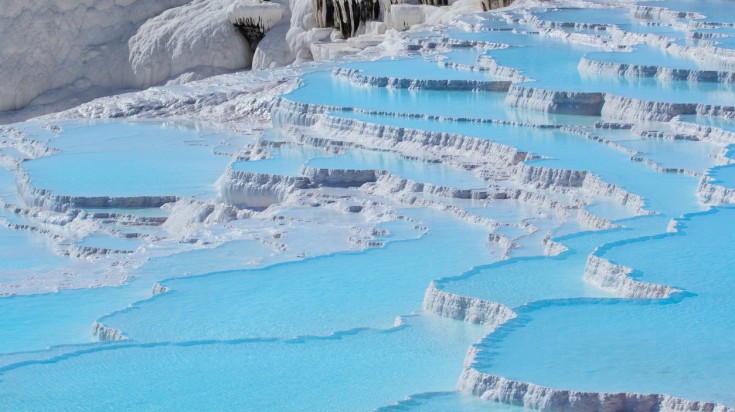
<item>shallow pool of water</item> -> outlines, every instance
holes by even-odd
[[[483,349],[476,365],[481,371],[559,388],[574,387],[580,390],[614,392],[663,393],[693,399],[705,399],[731,404],[735,401],[732,390],[735,365],[721,360],[732,357],[733,319],[727,315],[731,302],[733,256],[729,252],[735,239],[724,227],[730,227],[735,221],[735,210],[721,209],[686,219],[678,234],[661,235],[636,241],[623,242],[604,249],[601,255],[614,262],[636,268],[635,277],[646,282],[672,285],[684,291],[683,295],[660,301],[592,300],[571,300],[532,305],[517,320],[510,323],[479,346]],[[532,343],[544,341],[543,346]],[[555,373],[561,368],[565,373]]]
[[[230,158],[213,154],[213,144],[226,137],[183,127],[169,127],[154,123],[131,123],[116,121],[86,124],[77,122],[63,123],[64,131],[49,143],[60,152],[51,156],[29,161],[23,164],[35,187],[50,190],[59,195],[82,196],[135,196],[158,195],[193,196],[207,197],[214,195],[214,184]]]

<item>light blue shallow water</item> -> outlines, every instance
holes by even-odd
[[[50,144],[61,152],[48,157],[25,162],[24,166],[36,187],[50,190],[59,195],[90,196],[138,196],[149,195],[212,196],[214,183],[230,159],[226,156],[213,155],[214,142],[219,142],[225,135],[213,135],[209,132],[200,132],[187,128],[161,126],[155,123],[143,123],[137,124],[113,121],[89,124],[69,122],[63,124],[64,130],[58,139],[51,140]]]
[[[223,271],[241,269],[258,264],[267,260],[270,255],[274,254],[273,247],[256,240],[234,240],[214,248],[198,249],[174,254],[149,260],[135,272],[136,276],[144,278],[151,284],[160,280],[176,277],[192,275],[199,275],[216,271]]]
[[[715,180],[713,183],[719,184],[726,187],[731,188],[735,188],[735,166],[731,165],[729,166],[724,166],[713,169],[710,174]]]
[[[444,62],[451,63],[460,64],[474,67],[477,66],[477,60],[478,54],[476,49],[472,48],[454,48],[449,51],[442,54]]]
[[[286,95],[286,98],[293,101],[345,107],[356,107],[368,110],[452,116],[456,117],[461,116],[505,119],[507,110],[504,105],[505,93],[423,90],[353,87],[348,80],[340,79],[333,79],[330,72],[325,71],[308,74],[302,77],[304,86]]]
[[[327,157],[331,155],[324,150],[317,148],[307,146],[295,145],[284,145],[284,146],[269,149],[270,157],[265,159],[233,162],[232,169],[238,171],[244,171],[269,174],[278,174],[290,176],[301,176],[303,166],[311,159],[317,157]]]
[[[676,28],[671,26],[668,21],[654,20],[640,20],[635,18],[628,8],[619,8],[619,3],[611,2],[610,6],[614,8],[602,11],[594,8],[588,9],[568,8],[554,9],[535,13],[541,20],[552,21],[567,23],[579,23],[611,25],[627,32],[646,34],[650,33],[677,39],[683,39],[685,32]],[[589,32],[605,36],[607,31]]]
[[[548,21],[566,23],[583,23],[594,24],[615,25],[630,24],[636,21],[631,16],[629,9],[625,8],[619,8],[607,9],[602,14],[599,9],[589,8],[591,9],[579,8],[562,8],[560,9],[554,9],[536,14],[541,20]]]
[[[22,231],[8,229],[4,227],[0,227],[0,283],[2,283],[4,278],[2,271],[14,271],[37,270],[49,269],[63,266],[69,260],[56,255],[50,250],[51,246],[51,241],[47,239],[42,235],[33,234]]]
[[[678,140],[672,141],[660,139],[638,139],[640,140],[624,141],[618,142],[623,146],[641,152],[640,156],[654,161],[664,167],[677,168],[681,168],[703,173],[717,164],[715,156],[719,150],[719,146],[702,142],[697,142],[685,140]]]
[[[547,124],[556,120],[563,124],[592,124],[596,120],[590,116],[566,115],[556,115],[538,112],[525,112],[516,110],[505,105],[506,94],[501,92],[472,92],[452,90],[424,90],[363,87],[354,87],[346,79],[334,79],[328,71],[309,73],[301,78],[304,86],[284,96],[288,100],[299,102],[361,109],[371,111],[453,117],[506,120],[532,123]]]
[[[523,47],[493,50],[486,53],[495,59],[499,65],[517,68],[526,76],[536,80],[530,86],[551,90],[601,92],[646,100],[681,103],[699,102],[724,105],[732,104],[734,94],[730,87],[716,83],[702,83],[694,84],[684,81],[670,81],[663,87],[654,79],[643,78],[639,79],[628,79],[609,76],[593,76],[581,75],[577,68],[579,61],[585,54],[595,50],[594,48],[579,46],[569,46],[558,40],[540,38],[529,50]],[[547,70],[550,64],[556,68],[553,73]]]
[[[90,343],[96,341],[92,334],[92,323],[102,313],[107,313],[125,307],[128,303],[150,296],[150,286],[141,287],[137,285],[132,287],[67,290],[57,293],[37,295],[6,297],[0,298],[0,353],[5,353],[40,350],[56,345],[67,344]]]
[[[57,410],[98,408],[137,409],[152,406],[169,410],[230,410],[234,409],[261,410],[325,411],[370,410],[418,392],[452,390],[468,345],[483,335],[484,328],[440,318],[409,317],[405,327],[387,331],[364,331],[342,334],[333,338],[289,341],[250,341],[244,340],[175,342],[156,345],[113,345],[81,350],[78,355],[66,355],[42,364],[1,371],[0,408],[6,410],[39,410],[52,403]]]
[[[645,282],[670,284],[685,291],[685,295],[661,301],[569,301],[558,304],[537,305],[523,312],[521,317],[484,342],[477,366],[482,371],[554,387],[573,387],[581,390],[615,392],[665,393],[690,399],[704,399],[732,404],[735,400],[732,389],[735,384],[735,365],[724,360],[732,358],[735,326],[729,313],[731,306],[733,256],[730,252],[735,244],[731,231],[723,231],[721,227],[730,227],[735,221],[735,209],[721,209],[713,212],[695,216],[686,221],[681,233],[654,237],[644,241],[625,242],[604,250],[602,255],[614,262],[636,268],[636,277]],[[543,340],[544,345],[531,344]]]
[[[537,301],[577,297],[611,297],[606,292],[584,283],[582,279],[588,255],[599,245],[642,236],[658,234],[665,231],[669,219],[658,216],[633,219],[619,223],[626,228],[579,234],[556,238],[555,240],[565,245],[570,250],[558,256],[529,259],[519,259],[506,261],[472,270],[458,277],[442,280],[439,284],[442,289],[455,294],[475,297],[488,301],[500,303],[512,308],[518,307]]]
[[[396,316],[420,310],[424,291],[430,280],[463,271],[491,260],[485,245],[487,230],[479,226],[464,223],[428,210],[409,212],[431,229],[422,239],[387,244],[384,248],[353,254],[340,254],[278,265],[258,270],[224,272],[196,278],[176,279],[162,282],[174,292],[137,304],[133,308],[100,319],[107,326],[117,328],[136,341],[286,337],[329,334],[358,327],[386,328],[393,324]],[[289,287],[298,283],[298,288]]]
[[[733,119],[706,116],[687,115],[683,116],[679,116],[682,121],[689,122],[711,127],[715,127],[723,129],[728,131],[735,132],[735,120]]]
[[[480,81],[499,80],[483,72],[459,70],[444,69],[436,62],[426,60],[420,57],[413,58],[391,59],[386,59],[367,62],[352,63],[343,65],[342,67],[360,70],[361,74],[369,76],[412,79],[421,80],[476,80]]]
[[[453,39],[475,41],[487,41],[487,42],[503,44],[510,46],[530,46],[534,41],[534,35],[530,35],[524,31],[518,31],[523,27],[518,25],[513,25],[514,31],[487,31],[471,32],[455,29],[448,30],[448,36]],[[473,51],[476,53],[481,53],[476,49],[467,49]]]
[[[646,62],[641,64],[690,68],[692,63],[686,59],[673,57],[659,50],[644,46],[639,46],[639,50],[631,53],[600,53],[603,49],[593,46],[576,45],[557,38],[537,35],[508,32],[479,32],[465,33],[458,31],[453,31],[448,34],[454,38],[495,42],[518,46],[504,49],[490,50],[486,54],[493,57],[499,65],[519,69],[522,74],[536,80],[528,85],[544,89],[570,91],[602,92],[647,100],[684,103],[689,102],[703,102],[726,105],[731,104],[735,94],[730,86],[713,83],[705,83],[692,85],[684,81],[669,81],[664,87],[654,79],[628,79],[609,76],[595,76],[579,74],[577,67],[580,59],[587,54],[595,58],[603,56],[605,61]],[[561,13],[570,17],[581,11],[581,20],[593,22],[606,20],[615,21],[616,15],[610,16],[610,12],[598,13],[600,17],[593,19],[584,15],[592,12],[573,9],[541,13],[539,17]],[[556,69],[552,71],[547,70],[550,64]]]

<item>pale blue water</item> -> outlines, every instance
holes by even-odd
[[[500,92],[482,92],[419,90],[353,87],[347,79],[333,79],[329,71],[306,74],[302,78],[305,86],[285,95],[288,100],[344,107],[356,107],[368,110],[450,116],[454,117],[505,118],[507,109],[504,105],[505,94]]]
[[[731,103],[735,94],[731,88],[725,85],[701,83],[693,86],[684,81],[669,81],[664,88],[653,79],[628,79],[609,76],[595,76],[581,75],[576,68],[581,57],[588,55],[596,57],[604,55],[606,61],[635,61],[637,55],[646,56],[639,59],[649,65],[668,66],[678,67],[683,65],[687,68],[687,60],[682,58],[674,58],[660,51],[640,46],[640,52],[626,53],[601,53],[600,47],[576,45],[561,39],[530,34],[507,32],[482,32],[464,33],[455,31],[448,34],[452,37],[470,40],[481,40],[508,44],[516,47],[488,51],[487,55],[491,56],[502,66],[512,67],[520,70],[522,74],[535,80],[531,85],[544,89],[571,91],[590,91],[611,93],[623,96],[666,102],[704,102],[727,105]],[[615,22],[615,15],[598,13],[601,17],[594,19],[589,17],[590,11],[584,11],[581,20],[593,22],[608,20]],[[573,15],[580,10],[568,9],[559,12],[542,12],[541,17],[558,13]],[[550,64],[556,67],[554,71],[546,70]]]
[[[630,15],[630,11],[626,8],[618,8],[608,9],[603,13],[596,9],[572,8],[563,8],[537,13],[538,17],[543,20],[548,21],[567,23],[582,23],[595,24],[614,25],[629,24],[634,21]]]
[[[256,266],[267,260],[270,255],[274,254],[273,247],[256,240],[235,240],[223,244],[219,247],[196,249],[150,260],[135,272],[136,275],[143,277],[150,283],[161,280],[176,277],[194,275],[199,275],[216,271],[225,271],[245,268],[251,266]]]
[[[650,159],[665,167],[681,168],[699,172],[703,172],[717,165],[714,156],[719,151],[718,146],[702,142],[697,142],[685,140],[666,141],[661,139],[639,139],[641,140],[624,141],[618,142],[623,146],[640,152],[642,157]]]
[[[563,41],[540,38],[529,49],[522,47],[494,50],[487,53],[495,59],[499,65],[518,68],[524,76],[537,80],[529,85],[545,89],[571,91],[591,91],[609,93],[617,95],[655,101],[683,103],[696,102],[704,102],[714,104],[731,105],[735,94],[730,87],[716,83],[700,83],[694,84],[684,81],[670,81],[663,87],[654,79],[643,78],[639,79],[629,79],[610,76],[588,76],[580,74],[577,67],[580,58],[588,53],[599,49],[581,46],[568,46]],[[547,71],[550,64],[557,68],[553,72]]]
[[[366,330],[341,334],[332,338],[287,341],[273,340],[241,340],[174,342],[149,345],[140,344],[102,345],[92,348],[82,348],[75,354],[60,356],[45,363],[18,367],[6,367],[2,372],[0,407],[5,410],[38,410],[52,403],[55,409],[135,409],[153,407],[171,410],[228,410],[244,408],[251,410],[369,410],[418,392],[452,390],[459,373],[467,346],[485,333],[484,328],[439,318],[407,318],[407,326],[388,331]]]
[[[302,176],[302,169],[310,159],[317,157],[327,157],[331,154],[322,149],[307,146],[297,145],[285,145],[280,147],[267,149],[270,153],[270,157],[265,159],[233,162],[232,169],[238,171],[244,171],[269,174],[278,174],[290,176]]]
[[[489,203],[483,207],[469,207],[467,210],[477,215],[491,218],[497,222],[509,224],[518,222],[522,220],[537,217],[541,214],[554,214],[553,210],[535,206],[522,202],[511,200],[505,201],[497,201]]]
[[[3,282],[3,271],[18,271],[35,269],[36,270],[48,269],[62,266],[68,260],[56,255],[49,250],[50,245],[50,241],[42,235],[31,234],[26,232],[8,229],[4,227],[0,227],[0,283]]]
[[[686,115],[679,118],[683,121],[694,123],[706,126],[720,128],[728,131],[735,132],[735,119],[705,116]]]
[[[444,61],[448,63],[453,63],[476,67],[477,65],[477,58],[479,54],[477,50],[473,48],[455,48],[441,55],[444,56]]]
[[[431,228],[429,233],[419,240],[390,243],[383,248],[358,253],[319,257],[300,262],[283,264],[256,270],[223,272],[194,278],[168,280],[162,283],[175,291],[135,305],[130,309],[102,318],[104,324],[121,330],[133,339],[140,341],[169,341],[195,339],[262,338],[318,335],[322,336],[359,327],[387,328],[391,326],[398,314],[407,314],[420,309],[424,290],[430,280],[463,271],[491,260],[484,244],[488,231],[479,226],[463,223],[431,211],[410,212]],[[288,287],[300,283],[300,288]]]
[[[535,35],[529,35],[528,33],[515,31],[491,31],[469,32],[456,29],[450,29],[448,32],[448,36],[453,39],[476,41],[485,41],[513,46],[530,46],[534,41]],[[515,24],[514,29],[519,29],[522,27]],[[473,50],[477,53],[477,49],[469,49]]]
[[[628,209],[611,200],[605,199],[599,199],[586,207],[586,210],[596,215],[612,221],[633,217],[635,215]]]
[[[100,313],[106,313],[124,307],[129,303],[150,296],[150,286],[134,285],[126,288],[107,288],[72,290],[65,290],[58,293],[0,298],[0,352],[5,353],[41,350],[56,345],[90,343],[97,341],[92,334],[92,323]],[[3,383],[0,387],[7,387]]]
[[[198,132],[193,129],[163,126],[155,123],[130,123],[113,121],[89,124],[77,122],[63,123],[64,131],[58,139],[51,140],[50,144],[60,150],[59,154],[26,162],[23,165],[36,187],[50,190],[59,195],[88,196],[140,196],[147,195],[212,196],[213,186],[230,157],[213,155],[213,145],[226,136],[222,134],[218,136],[208,132]]]
[[[439,282],[440,288],[449,292],[465,296],[470,296],[516,308],[533,302],[576,297],[611,297],[608,293],[584,283],[582,278],[587,257],[599,245],[642,236],[657,234],[665,230],[668,220],[663,217],[646,217],[619,222],[624,228],[598,232],[590,232],[560,237],[554,239],[570,248],[567,252],[555,257],[509,260],[474,269],[457,277],[445,279]]]
[[[682,234],[662,235],[640,241],[626,242],[604,249],[603,256],[615,262],[636,268],[637,277],[644,282],[669,284],[684,290],[685,294],[661,301],[592,300],[570,300],[530,306],[517,321],[510,323],[480,345],[483,351],[478,360],[479,370],[554,387],[574,387],[580,390],[613,392],[666,393],[691,399],[704,399],[732,404],[735,400],[732,389],[735,384],[735,365],[727,360],[732,358],[735,326],[730,315],[731,305],[733,255],[731,251],[735,241],[731,231],[721,228],[731,226],[735,220],[735,210],[720,209],[686,219]],[[543,339],[544,345],[531,344]]]
[[[386,59],[367,62],[353,63],[343,65],[342,67],[360,70],[361,74],[369,76],[412,79],[423,80],[477,80],[482,81],[499,80],[483,72],[445,69],[435,62],[426,60],[420,57],[413,58],[391,59]]]
[[[165,208],[85,208],[84,211],[92,214],[99,213],[112,214],[137,216],[140,217],[169,217],[169,209]]]
[[[710,172],[710,176],[715,179],[714,183],[722,185],[729,188],[735,188],[735,165],[730,165],[728,166],[723,166],[715,168]]]

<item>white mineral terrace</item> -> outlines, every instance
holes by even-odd
[[[11,0],[0,8],[0,317],[0,410],[154,410],[719,411],[735,411],[734,317],[735,210],[735,22],[730,1],[546,0],[111,0]]]

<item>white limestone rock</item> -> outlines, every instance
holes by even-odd
[[[734,409],[718,403],[692,401],[663,394],[656,394],[585,392],[561,389],[554,389],[530,383],[517,381],[498,376],[481,373],[470,366],[464,368],[456,389],[467,392],[486,400],[516,405],[545,412],[560,411],[578,412],[595,411],[603,412],[626,411],[644,412],[665,411],[682,411],[730,412]],[[471,357],[475,353],[471,351],[467,357]],[[471,365],[471,361],[465,362]]]
[[[0,12],[0,79],[0,112],[20,109],[32,102],[37,105],[54,103],[72,97],[85,96],[89,98],[105,94],[116,89],[146,86],[137,82],[129,60],[128,41],[147,20],[170,8],[185,4],[190,0],[162,0],[158,1],[136,0],[4,0]]]
[[[585,267],[584,277],[584,281],[601,289],[614,294],[619,297],[642,299],[661,299],[669,297],[671,294],[679,291],[668,286],[651,284],[634,280],[630,276],[634,269],[624,266],[618,265],[598,256],[593,252],[588,257]]]
[[[94,322],[92,329],[93,336],[94,336],[100,341],[120,341],[129,339],[118,329],[106,327],[102,323],[98,322]]]
[[[138,88],[143,88],[158,84],[186,73],[192,74],[185,79],[189,81],[244,68],[250,66],[252,53],[249,45],[237,32],[228,19],[226,11],[230,1],[224,0],[195,0],[185,5],[170,9],[155,17],[148,20],[129,40],[130,55],[129,60],[136,80],[131,86]]]
[[[268,31],[260,42],[254,54],[252,64],[252,69],[268,69],[278,67],[285,66],[294,62],[296,57],[290,47],[287,36],[290,28],[287,24],[281,24]]]
[[[466,321],[472,323],[480,324],[494,328],[517,316],[511,309],[503,305],[474,298],[452,294],[438,289],[436,283],[432,282],[426,291],[423,304],[424,310],[428,312],[436,315],[458,320]]]

